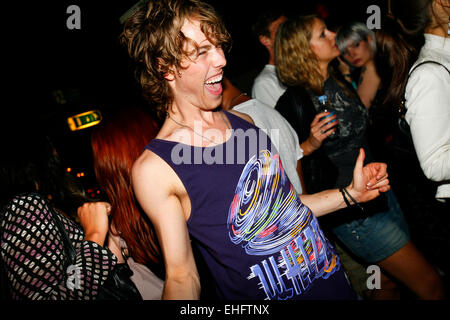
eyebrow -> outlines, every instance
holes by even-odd
[[[213,47],[212,46],[211,44],[206,44],[204,45],[199,45],[198,48],[200,49],[204,49],[208,50]]]

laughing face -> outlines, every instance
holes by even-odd
[[[185,58],[182,62],[183,68],[177,72],[167,75],[167,77],[174,93],[174,103],[179,105],[188,103],[192,106],[205,110],[212,110],[221,104],[223,88],[222,87],[223,69],[227,63],[222,48],[210,42],[200,28],[200,22],[194,19],[185,21],[181,30],[185,36],[197,44],[199,50],[195,50],[194,44],[190,41],[185,42],[186,52],[194,52],[189,58]]]

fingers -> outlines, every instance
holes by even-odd
[[[337,118],[337,115],[335,114],[330,115],[331,113],[327,111],[326,112],[322,112],[317,114],[314,118],[312,124],[311,122],[311,127],[313,127],[318,125],[320,127],[324,125],[329,122],[329,121],[334,120]]]
[[[320,127],[320,131],[319,129],[320,134],[327,134],[327,137],[336,131],[337,121],[334,122],[330,122],[325,125]]]
[[[316,116],[311,124],[311,134],[316,140],[322,141],[336,131],[336,127],[338,123],[336,114],[330,116],[330,112],[323,112],[316,115]]]
[[[104,202],[91,202],[87,203],[84,203],[77,211],[81,226],[82,226],[85,233],[85,240],[93,241],[97,243],[102,246],[107,233],[109,228],[108,214],[111,212],[111,204]]]
[[[377,178],[378,179],[380,180],[381,179],[388,176],[387,171],[387,164],[384,163],[380,163],[377,169],[378,169]]]
[[[387,176],[387,164],[383,163],[370,163],[368,166],[368,167],[373,175],[379,180],[386,176]]]
[[[109,215],[111,212],[111,206],[109,203],[105,202],[87,202],[78,208],[77,212],[80,217],[80,214],[99,213],[105,212]]]
[[[89,202],[84,204],[78,208],[77,212],[80,222],[84,229],[98,229],[96,228],[104,229],[108,224],[108,216],[111,211],[111,204],[104,202]]]
[[[386,177],[383,178],[379,180],[372,179],[370,182],[370,185],[368,182],[367,186],[367,189],[370,190],[378,189],[387,186],[389,186],[390,181],[389,180],[386,175]]]
[[[363,148],[360,148],[359,154],[357,158],[354,170],[357,172],[362,171],[363,165],[364,167],[365,152]]]
[[[363,168],[366,169],[369,174],[368,175],[369,180],[367,183],[367,187],[370,188],[374,186],[378,182],[388,178],[387,167],[388,166],[384,163],[370,163]]]
[[[321,113],[317,114],[316,115],[313,120],[311,124],[311,128],[315,126],[316,126],[320,119],[330,113],[324,112]]]

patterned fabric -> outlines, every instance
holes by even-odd
[[[61,214],[54,215],[43,198],[35,193],[17,196],[6,206],[0,211],[0,229],[1,233],[0,244],[1,257],[5,264],[10,284],[12,299],[17,300],[31,299],[36,300],[86,300],[95,299],[99,289],[113,269],[117,258],[108,250],[91,241],[84,241],[84,232],[81,226],[70,220]],[[54,224],[52,219],[60,219],[71,241],[77,252],[75,265],[70,267],[68,258],[65,253],[60,232]]]
[[[232,113],[225,112],[233,130],[231,137],[224,143],[211,147],[195,147],[167,140],[153,139],[146,148],[160,157],[170,165],[185,186],[191,202],[191,212],[187,225],[193,244],[199,251],[214,280],[218,297],[222,300],[263,300],[310,299],[314,300],[355,299],[355,294],[348,281],[333,247],[325,237],[315,216],[301,201],[284,171],[278,152],[267,135],[263,131]]]
[[[368,111],[362,104],[356,95],[352,97],[346,93],[331,76],[325,81],[323,90],[328,97],[331,105],[336,112],[338,121],[339,133],[335,139],[324,139],[322,147],[328,157],[338,170],[338,177],[334,188],[347,186],[352,180],[353,176],[353,168],[361,147],[365,148],[366,156],[366,163],[374,161],[367,140],[366,131],[369,119]],[[310,92],[311,98],[317,112],[320,111],[318,99],[314,93]]]

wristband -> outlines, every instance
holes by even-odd
[[[346,188],[343,188],[343,192],[344,191],[347,196],[348,194],[348,196],[354,204],[354,206],[358,207],[362,212],[364,212],[364,208],[353,198]]]
[[[340,191],[345,202],[347,206],[347,207],[351,207],[351,205],[346,197],[346,195],[343,190],[343,188],[340,188],[339,191]]]

